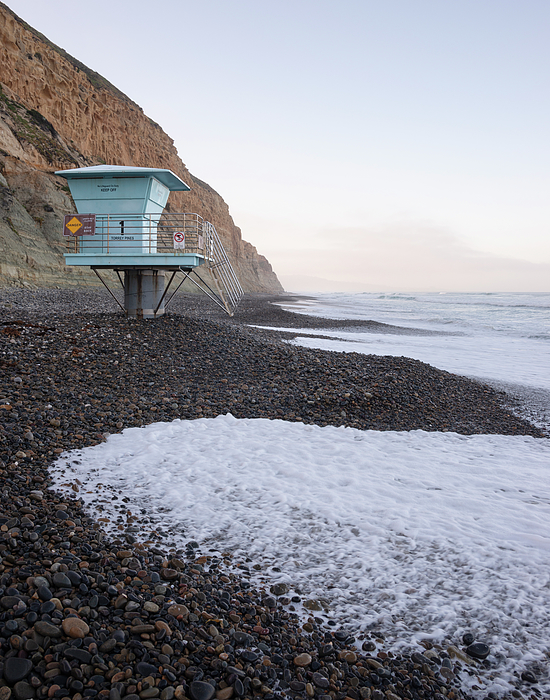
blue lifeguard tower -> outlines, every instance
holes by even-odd
[[[177,272],[183,273],[183,279],[167,301],[166,305],[187,278],[231,315],[242,297],[243,292],[214,226],[195,213],[172,213],[165,210],[170,191],[189,191],[190,187],[171,171],[166,169],[107,165],[102,165],[55,172],[67,180],[78,214],[65,216],[64,233],[68,242],[68,251],[65,255],[67,265],[90,266],[128,316],[139,318],[155,318],[165,313],[165,298]],[[98,271],[105,269],[115,270],[124,290],[124,306],[120,303]],[[202,267],[210,271],[212,283],[208,284],[198,273],[197,268]],[[165,288],[166,272],[173,273]]]

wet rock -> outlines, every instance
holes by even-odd
[[[466,651],[468,655],[476,659],[482,660],[486,658],[489,654],[490,650],[489,646],[481,642],[477,642],[467,647]]]
[[[270,592],[274,595],[279,597],[285,595],[289,590],[289,586],[285,583],[279,583],[272,585],[270,588]]]
[[[525,681],[532,684],[537,683],[537,679],[535,675],[530,671],[525,670],[521,674],[521,679]]]

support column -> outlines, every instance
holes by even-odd
[[[139,270],[124,270],[124,307],[129,318],[156,318],[164,315],[164,300],[156,313],[154,313],[163,295],[165,280],[165,270]]]

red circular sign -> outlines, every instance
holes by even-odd
[[[174,241],[177,242],[184,242],[185,238],[185,237],[184,233],[180,232],[176,232],[175,234],[174,232]]]

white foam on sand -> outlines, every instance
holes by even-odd
[[[492,435],[464,436],[452,433],[358,431],[351,428],[321,427],[268,419],[236,419],[229,415],[191,421],[181,420],[128,429],[99,445],[62,455],[52,468],[55,487],[73,496],[72,483],[80,482],[78,495],[95,516],[111,519],[107,529],[119,535],[118,523],[126,527],[130,511],[137,539],[147,540],[152,530],[177,548],[194,539],[206,547],[233,552],[234,560],[261,564],[261,571],[250,570],[255,583],[287,582],[305,598],[320,600],[324,611],[313,613],[357,633],[380,631],[387,637],[384,649],[400,650],[427,636],[437,642],[461,644],[462,633],[469,631],[492,648],[487,667],[465,678],[478,697],[512,690],[522,670],[531,669],[543,680],[537,686],[546,693],[550,690],[546,669],[550,644],[550,440]]]

